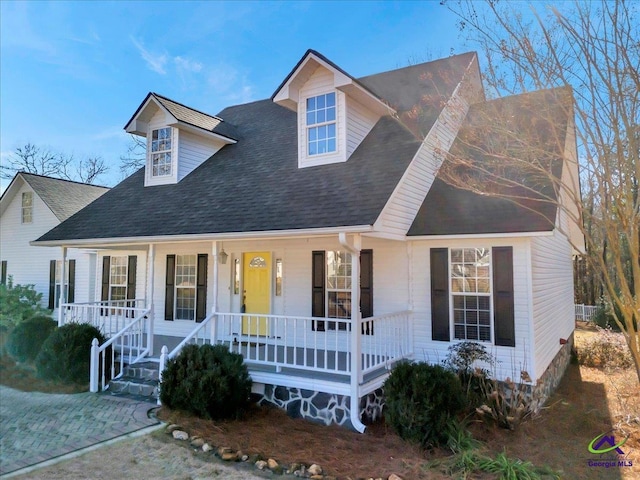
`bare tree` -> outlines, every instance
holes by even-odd
[[[146,155],[146,139],[136,135],[130,135],[130,142],[126,154],[120,156],[120,170],[123,177],[126,177],[143,167],[145,165]]]
[[[634,360],[637,374],[640,381],[640,336],[637,329],[640,316],[640,205],[638,186],[640,175],[640,4],[623,1],[578,2],[538,10],[535,5],[525,12],[519,5],[488,0],[482,3],[463,0],[446,5],[460,18],[459,27],[479,49],[486,63],[482,78],[491,97],[543,90],[557,99],[546,102],[533,95],[518,115],[528,117],[529,125],[515,124],[487,109],[485,118],[475,122],[478,129],[462,140],[466,145],[462,150],[474,149],[479,162],[460,152],[452,152],[443,164],[442,175],[453,185],[483,194],[497,195],[526,205],[525,198],[558,206],[584,236],[589,255],[586,261],[600,276],[605,296],[612,306],[616,324],[621,328]],[[543,155],[551,149],[564,151],[565,138],[558,138],[553,127],[561,118],[574,119],[578,159],[580,166],[580,182],[589,207],[583,208],[582,201],[567,182],[578,180],[558,178],[555,159]],[[500,138],[499,145],[487,144],[486,138]],[[547,110],[547,105],[556,105],[565,111]]]
[[[31,143],[27,143],[22,147],[18,147],[13,154],[9,157],[8,164],[0,166],[0,177],[10,179],[19,171],[89,183],[95,183],[100,176],[108,172],[109,167],[100,156],[90,157],[77,161],[73,156],[53,152],[47,148],[37,146]]]

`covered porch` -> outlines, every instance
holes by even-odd
[[[360,405],[363,398],[380,390],[393,364],[413,355],[412,314],[407,304],[394,288],[383,289],[385,281],[398,284],[408,267],[395,263],[395,272],[388,271],[377,264],[375,281],[372,272],[365,290],[361,288],[362,236],[342,234],[302,239],[273,240],[265,242],[240,240],[235,243],[229,240],[208,242],[208,254],[203,253],[206,242],[118,246],[129,254],[129,267],[137,265],[137,299],[127,291],[128,299],[75,303],[60,302],[59,323],[86,322],[97,326],[109,340],[102,345],[93,345],[91,391],[106,389],[109,379],[121,375],[125,365],[151,361],[158,362],[161,373],[167,360],[176,356],[186,344],[220,344],[243,356],[254,384],[254,392],[266,397],[283,388],[313,396],[312,392],[338,396],[342,406]],[[176,286],[163,285],[184,252],[196,258],[194,312],[198,301],[210,312],[202,318],[187,322],[176,317],[179,297]],[[270,295],[269,313],[251,313],[251,304],[246,298],[250,285],[246,268],[250,261],[247,252],[266,252],[268,291]],[[340,256],[341,265],[340,292],[329,292],[329,286],[323,286],[322,301],[326,304],[319,315],[315,305],[317,268],[319,250],[348,252]],[[373,269],[371,257],[374,250],[380,259],[406,258],[406,247],[400,242],[375,239],[367,243],[370,264],[362,268]],[[350,425],[361,431],[365,428],[360,422],[361,405],[351,414]],[[113,357],[111,371],[100,370],[108,351]],[[170,293],[175,296],[171,320],[167,316],[167,299]],[[376,292],[376,310],[384,313],[373,315],[373,282],[380,286]],[[107,246],[103,257],[110,258],[113,271],[115,250]],[[360,293],[368,297],[369,307],[362,307]],[[102,292],[116,291],[103,283]],[[131,262],[132,252],[137,252],[137,262]],[[328,253],[321,259],[325,270]],[[323,282],[327,281],[328,273],[322,270]],[[314,315],[296,315],[303,310]],[[394,308],[393,301],[406,309]],[[330,315],[339,310],[340,318]],[[204,301],[200,289],[206,292]]]

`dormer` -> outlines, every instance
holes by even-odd
[[[345,162],[382,116],[396,113],[381,99],[351,76],[316,51],[308,50],[277,90],[271,98],[274,102],[297,113],[298,149],[298,168]]]
[[[147,146],[145,173],[145,186],[172,184],[178,183],[202,163],[226,145],[238,142],[233,135],[233,129],[218,117],[206,114],[154,93],[149,93],[125,127],[126,132],[146,138]]]

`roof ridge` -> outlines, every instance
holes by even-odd
[[[170,101],[176,104],[193,111],[213,118],[218,120],[224,123],[224,119],[214,114],[207,113],[179,102],[168,97],[154,92],[150,92],[152,96],[158,97],[162,99]]]
[[[56,177],[40,174],[24,171],[17,171],[15,175],[25,175],[37,177],[52,180],[65,182],[85,186],[99,188],[108,189],[112,188],[107,186],[99,185],[73,180]]]
[[[419,63],[412,65],[408,65],[404,67],[396,68],[391,69],[366,75],[356,78],[358,81],[372,77],[392,72],[395,72],[407,69],[414,68],[449,60],[467,55],[474,54],[477,56],[477,51],[470,51],[437,59]]]

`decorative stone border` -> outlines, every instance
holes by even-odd
[[[555,392],[571,360],[571,354],[574,344],[574,332],[562,346],[559,351],[538,381],[536,389],[536,398],[539,402],[535,411],[539,410],[550,396]]]
[[[223,461],[228,462],[244,462],[253,464],[256,469],[263,471],[269,471],[277,475],[286,475],[314,480],[337,480],[337,478],[326,474],[321,466],[317,464],[299,463],[293,463],[289,465],[280,464],[276,459],[270,458],[266,460],[259,454],[248,454],[241,451],[236,451],[228,447],[221,446],[217,447],[213,446],[206,442],[202,437],[192,436],[178,425],[172,424],[165,427],[165,432],[171,435],[177,441],[184,442],[188,441],[191,447],[205,453],[211,453]],[[392,474],[385,479],[376,476],[376,480],[404,480],[396,474]],[[374,480],[372,476],[370,480]]]

